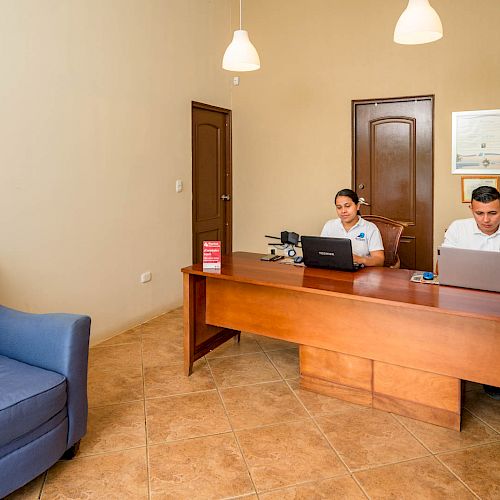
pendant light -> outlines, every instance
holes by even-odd
[[[408,5],[401,15],[396,25],[394,33],[394,42],[401,44],[413,45],[429,43],[442,38],[443,34],[442,24],[438,14],[431,6],[428,0],[409,0]]]
[[[235,31],[234,32],[232,41],[224,53],[222,65],[223,69],[231,71],[252,71],[260,69],[260,58],[255,48],[249,39],[247,30],[242,30],[242,0],[240,0],[240,29]]]

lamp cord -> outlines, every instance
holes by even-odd
[[[240,0],[240,32],[242,28],[242,0]]]

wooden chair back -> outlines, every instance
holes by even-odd
[[[384,252],[385,256],[384,265],[385,267],[400,268],[400,262],[398,254],[399,243],[402,232],[406,225],[404,224],[382,216],[374,215],[363,215],[364,219],[373,223],[377,226],[381,234],[384,247]]]

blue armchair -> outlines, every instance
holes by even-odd
[[[71,458],[78,448],[79,440],[86,434],[88,408],[87,403],[87,375],[90,322],[90,317],[70,314],[29,314],[0,306],[0,499],[19,488],[49,468],[63,456]]]

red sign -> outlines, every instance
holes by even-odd
[[[208,268],[219,269],[221,266],[221,241],[203,241],[203,268]]]

